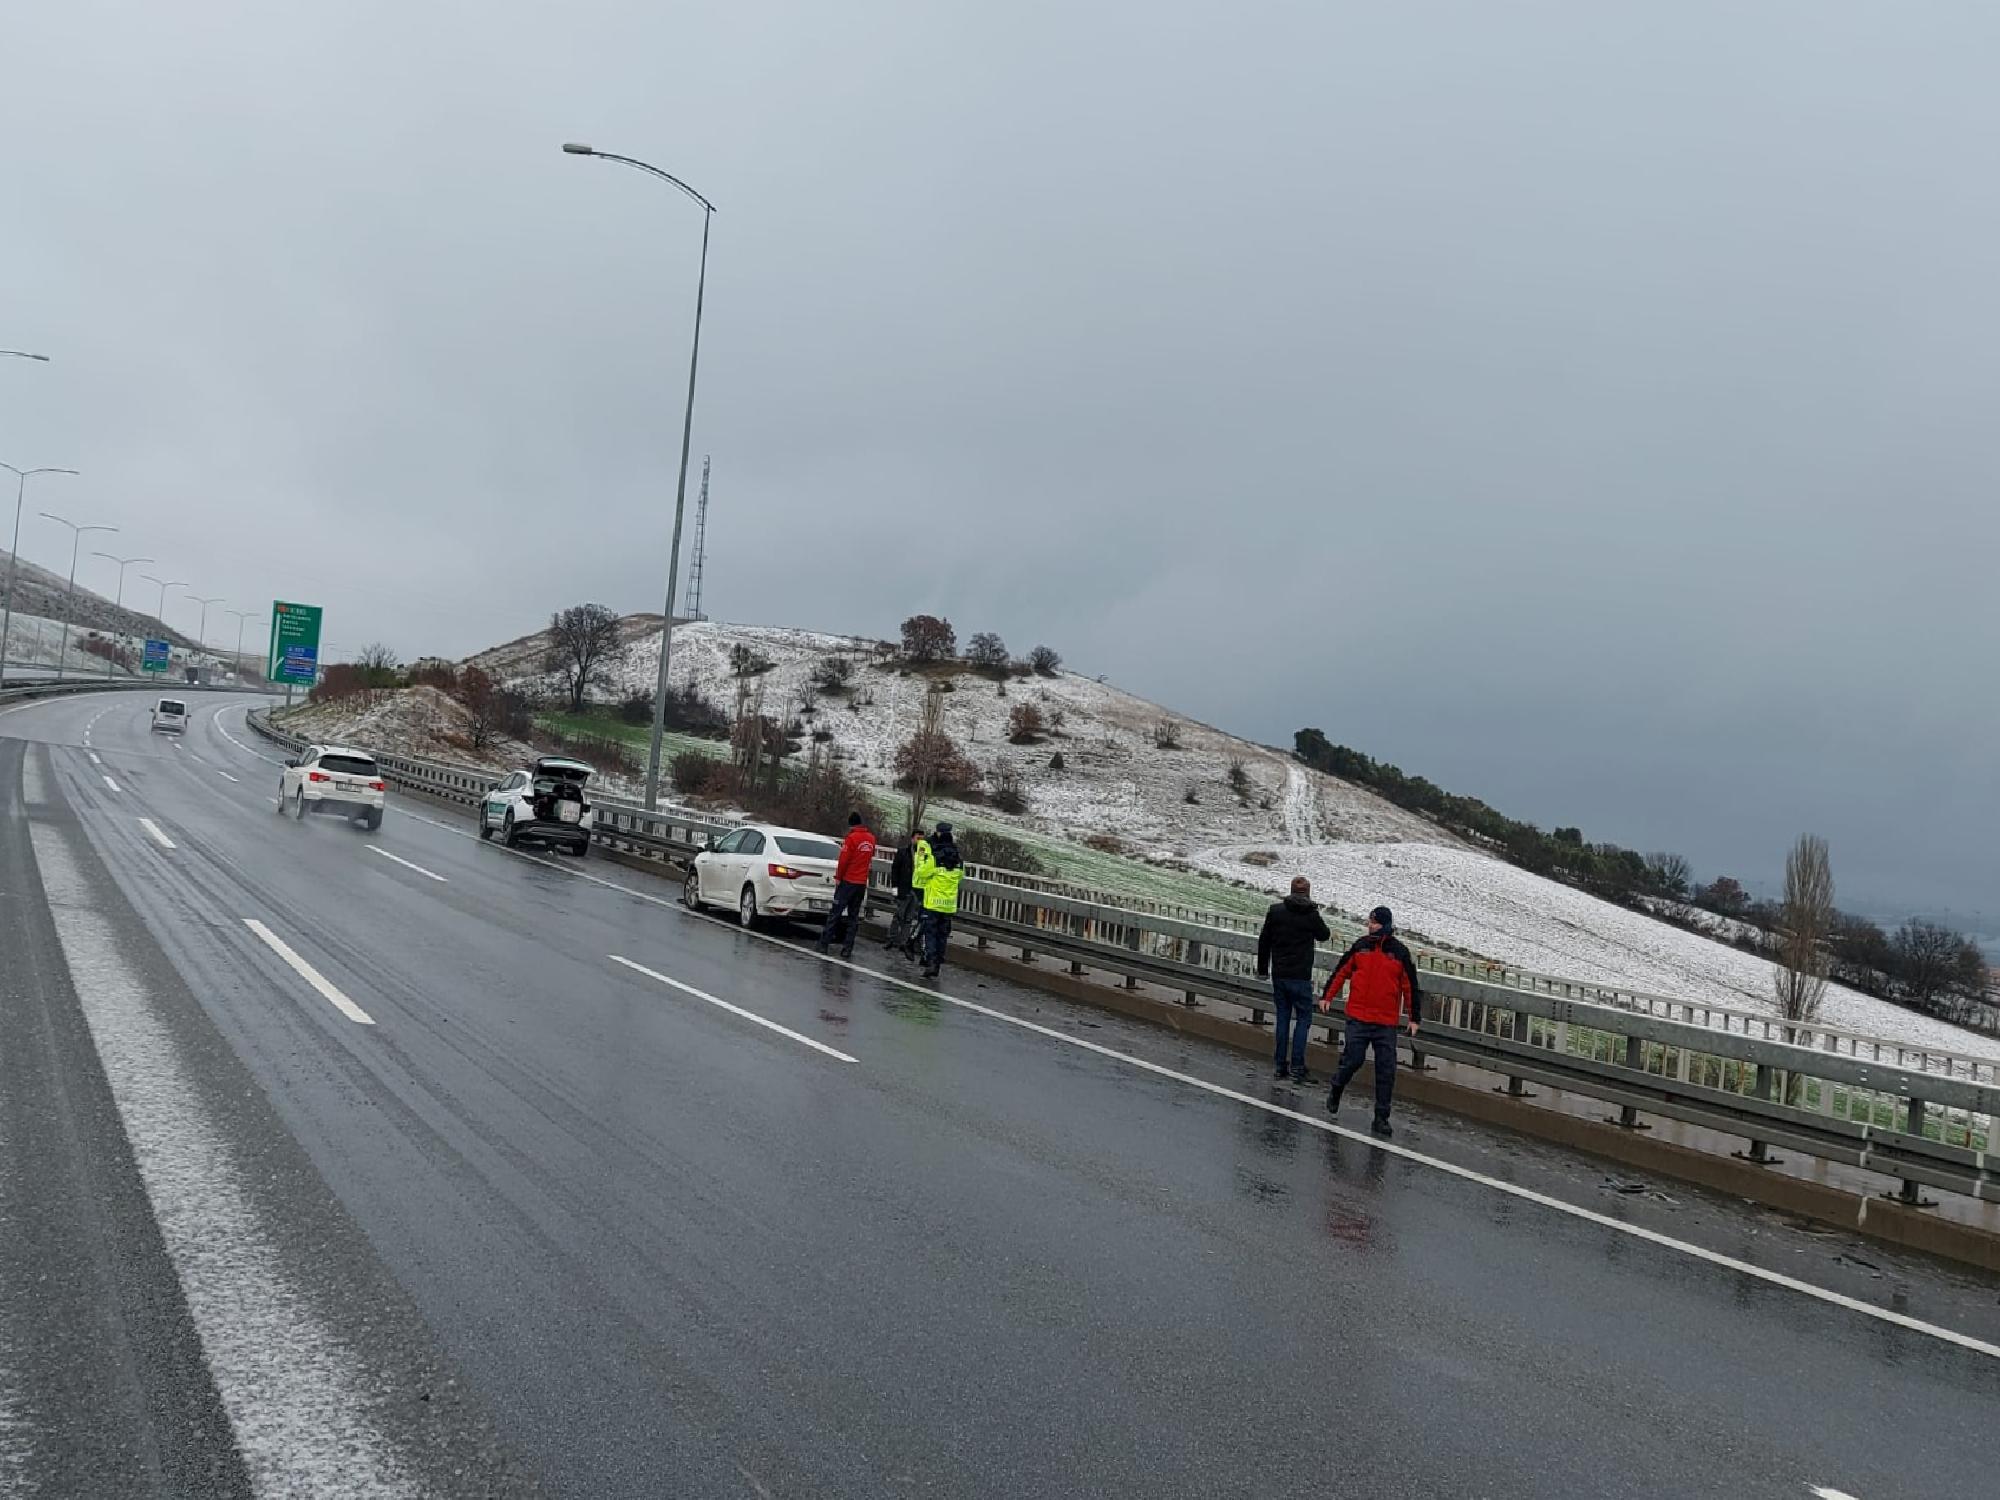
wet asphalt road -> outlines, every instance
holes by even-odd
[[[201,694],[184,744],[149,735],[142,695],[119,692],[0,714],[0,1084],[0,1494],[237,1494],[882,1495],[1808,1496],[1817,1485],[1865,1499],[1989,1495],[2000,1444],[2000,1360],[1559,1213],[1195,1086],[1199,1080],[1317,1112],[1240,1056],[950,968],[940,988],[998,1016],[943,1002],[870,953],[865,974],[676,910],[663,883],[597,860],[528,859],[479,842],[458,814],[404,798],[378,833],[275,814],[276,752],[246,731],[242,697]],[[1422,1113],[1404,1113],[1401,1144],[1983,1341],[2000,1342],[2000,1288],[1985,1280]],[[132,1078],[157,1076],[158,1057],[122,1059],[114,1028],[140,1028],[179,1072],[165,1146],[133,1122]],[[260,1340],[312,1351],[330,1373],[294,1391],[253,1357]],[[374,1022],[351,1022],[245,924],[257,920]],[[313,1423],[334,1424],[355,1464],[286,1467]],[[189,1140],[212,1141],[229,1194],[162,1165]],[[835,1049],[844,1062],[615,961],[622,958]],[[263,1322],[231,1327],[233,1277],[277,1288]],[[121,955],[118,981],[66,950],[93,932]],[[1185,1075],[1155,1074],[1062,1040],[1086,1041]],[[208,1249],[242,1239],[263,1253],[241,1265]]]

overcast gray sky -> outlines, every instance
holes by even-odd
[[[640,174],[559,154],[571,138],[658,161],[717,201],[695,452],[715,455],[709,605],[722,618],[887,634],[912,609],[935,609],[1272,744],[1303,723],[1519,815],[1766,879],[1801,829],[1828,835],[1845,896],[1862,905],[1999,912],[1995,578],[2000,202],[1994,193],[2000,10],[1986,3],[1127,3],[654,5],[23,1],[0,30],[0,344],[49,351],[50,367],[0,360],[0,459],[83,468],[59,499],[230,603],[323,602],[331,645],[460,654],[534,628],[563,603],[659,608],[700,229],[697,209]],[[64,537],[30,509],[23,553],[60,564]]]

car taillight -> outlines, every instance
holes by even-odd
[[[769,877],[783,879],[794,879],[801,878],[803,872],[786,865],[776,863],[772,863],[767,866]]]
[[[330,782],[331,777],[323,773],[316,771],[311,771],[308,777],[309,781],[316,783]]]
[[[368,783],[369,790],[380,792],[386,791],[386,783],[381,780],[375,780]]]

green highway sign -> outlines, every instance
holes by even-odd
[[[273,603],[272,624],[266,676],[272,682],[311,685],[316,681],[322,612],[322,607],[278,601]]]
[[[163,639],[147,639],[144,644],[142,659],[142,670],[151,673],[165,673],[170,667],[170,646],[168,641]]]

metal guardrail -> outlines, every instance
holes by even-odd
[[[1918,1065],[1937,1053],[1869,1037],[1882,1055],[1859,1054],[1829,1028],[1790,1028],[1766,1016],[1764,1033],[1706,1025],[1584,996],[1528,989],[1433,965],[1425,975],[1425,1015],[1412,1060],[1437,1056],[1495,1072],[1518,1094],[1531,1082],[1570,1090],[1617,1107],[1621,1124],[1636,1126],[1641,1111],[1743,1137],[1758,1161],[1773,1145],[1899,1177],[1906,1202],[1927,1186],[2000,1203],[2000,1180],[1986,1165],[1995,1119],[2000,1117],[2000,1081],[1985,1058],[1979,1076],[1949,1075]],[[1188,1003],[1208,998],[1245,1008],[1256,1021],[1272,1006],[1268,984],[1254,977],[1256,932],[1140,912],[1116,904],[1016,885],[973,867],[960,889],[960,925],[978,944],[1017,947],[1028,961],[1044,956],[1066,960],[1074,972],[1091,970],[1180,989]],[[684,861],[732,824],[624,805],[595,803],[593,838],[606,845],[661,862]],[[495,782],[494,772],[403,757],[376,756],[388,779],[410,789],[471,806]],[[248,718],[256,732],[296,750],[305,743],[254,712]],[[877,889],[886,888],[886,859],[874,872]],[[1325,1021],[1330,1039],[1340,1020],[1337,1011]]]

